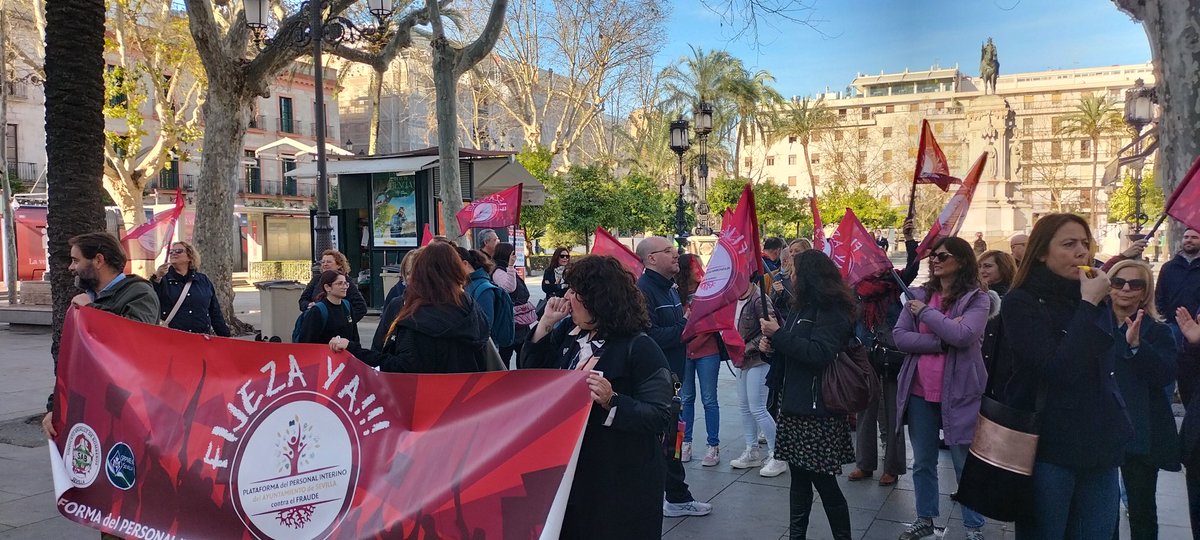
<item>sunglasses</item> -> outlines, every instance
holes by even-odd
[[[169,254],[175,255],[184,254],[186,250],[182,249],[171,249],[170,251],[169,249]]]
[[[930,257],[931,259],[941,263],[945,262],[949,259],[954,257],[954,255],[948,252],[934,252]]]
[[[560,254],[559,259],[570,259],[570,256],[568,255],[561,255]]]
[[[1147,285],[1147,281],[1143,279],[1129,279],[1129,280],[1117,277],[1110,278],[1110,287],[1115,290],[1123,289],[1127,284],[1131,291],[1141,291],[1146,289]]]

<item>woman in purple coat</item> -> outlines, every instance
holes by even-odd
[[[956,474],[960,475],[973,437],[978,413],[987,378],[981,347],[988,317],[993,305],[992,297],[980,285],[976,258],[971,246],[961,238],[951,237],[935,242],[930,258],[930,278],[922,288],[913,290],[914,296],[901,314],[893,333],[897,349],[908,354],[899,373],[897,397],[897,417],[901,425],[907,421],[913,453],[913,478],[917,518],[899,538],[903,540],[926,538],[934,535],[933,519],[939,516],[937,467],[940,429],[950,450]],[[963,517],[967,540],[982,540],[983,516],[964,506]]]

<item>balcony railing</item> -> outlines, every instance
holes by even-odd
[[[263,115],[256,115],[251,117],[247,127],[250,129],[266,130],[271,125],[268,123],[269,119]]]
[[[8,173],[10,178],[15,178],[19,180],[23,183],[36,181],[38,176],[38,165],[34,163],[26,162],[8,161]]]
[[[15,98],[28,99],[29,95],[29,85],[23,82],[9,81],[4,86],[7,95]]]

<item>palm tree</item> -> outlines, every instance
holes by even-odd
[[[103,230],[105,221],[101,199],[104,156],[104,72],[105,0],[48,0],[46,4],[45,90],[47,170],[49,263],[53,303],[53,335],[51,352],[56,362],[65,314],[71,299],[78,292],[69,269],[70,260],[68,240],[78,234]]]
[[[736,138],[734,142],[733,172],[735,178],[740,178],[740,164],[742,143],[752,134],[757,134],[758,140],[764,140],[772,128],[775,108],[783,101],[782,97],[770,84],[776,80],[771,73],[765,70],[759,70],[753,74],[745,73],[742,78],[734,82],[732,86],[737,125]]]
[[[735,97],[739,83],[749,77],[741,61],[725,51],[707,51],[691,46],[692,55],[680,58],[677,65],[664,69],[660,76],[663,84],[663,97],[662,108],[674,114],[681,114],[692,109],[702,103],[709,103],[713,108],[713,129],[710,139],[709,157],[717,157],[715,150],[727,142],[735,119]]]
[[[817,183],[813,174],[809,154],[809,145],[816,136],[822,131],[836,126],[838,122],[838,115],[823,104],[823,97],[813,100],[806,97],[799,100],[794,99],[787,105],[778,121],[777,127],[773,134],[773,139],[767,144],[772,144],[783,138],[795,138],[802,146],[804,161],[809,178],[813,197],[816,197]]]
[[[1063,118],[1060,126],[1056,131],[1056,135],[1065,135],[1085,137],[1090,140],[1092,163],[1092,179],[1090,193],[1090,223],[1094,230],[1098,225],[1097,193],[1098,165],[1098,143],[1102,137],[1119,133],[1125,129],[1121,115],[1115,103],[1109,102],[1106,96],[1084,95],[1076,106],[1074,112]]]

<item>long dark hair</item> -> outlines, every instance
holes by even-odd
[[[552,256],[547,266],[547,273],[553,272],[558,267],[563,265],[559,262],[562,255],[570,255],[569,249],[565,247],[557,247],[554,251]]]
[[[460,259],[470,264],[474,270],[484,269],[486,273],[490,276],[495,267],[491,259],[484,252],[477,250],[470,250],[460,247],[455,247]]]
[[[1096,247],[1094,238],[1086,220],[1074,214],[1064,213],[1056,213],[1043,216],[1035,223],[1028,240],[1025,253],[1012,284],[1013,289],[1019,288],[1029,277],[1030,272],[1035,265],[1045,265],[1040,259],[1048,254],[1053,237],[1061,227],[1069,223],[1076,223],[1083,227],[1089,246],[1089,251],[1094,255]]]
[[[614,257],[598,255],[589,255],[574,261],[566,267],[563,279],[595,319],[598,333],[604,336],[629,336],[645,330],[649,325],[649,318],[644,298],[637,287],[634,276]]]
[[[972,247],[966,240],[956,237],[947,237],[935,242],[929,253],[935,253],[939,247],[944,247],[953,257],[958,264],[958,268],[950,284],[949,293],[941,300],[943,308],[947,309],[968,292],[973,289],[986,288],[979,279],[978,262]],[[942,278],[933,275],[931,269],[928,281],[921,287],[926,291],[926,302],[935,294],[943,290]]]
[[[342,272],[334,270],[328,270],[321,273],[318,280],[318,289],[316,297],[316,301],[323,301],[327,296],[327,292],[325,288],[332,285],[339,276],[345,276]]]
[[[679,257],[679,270],[674,279],[677,286],[679,294],[685,306],[689,304],[691,300],[692,294],[699,284],[697,277],[697,269],[702,263],[697,255],[690,253],[685,253]]]
[[[855,303],[851,292],[834,263],[820,250],[807,250],[800,253],[794,258],[793,295],[793,308],[798,311],[809,305],[831,308],[842,312],[849,318],[853,318]]]
[[[404,303],[389,332],[393,332],[398,321],[410,317],[419,309],[426,306],[447,304],[461,306],[467,304],[463,289],[469,279],[454,245],[439,242],[430,244],[421,249],[413,263],[412,275],[404,294]]]
[[[494,257],[493,262],[495,266],[503,269],[507,269],[509,264],[509,260],[515,250],[515,246],[513,244],[506,242],[501,242],[494,248]]]

